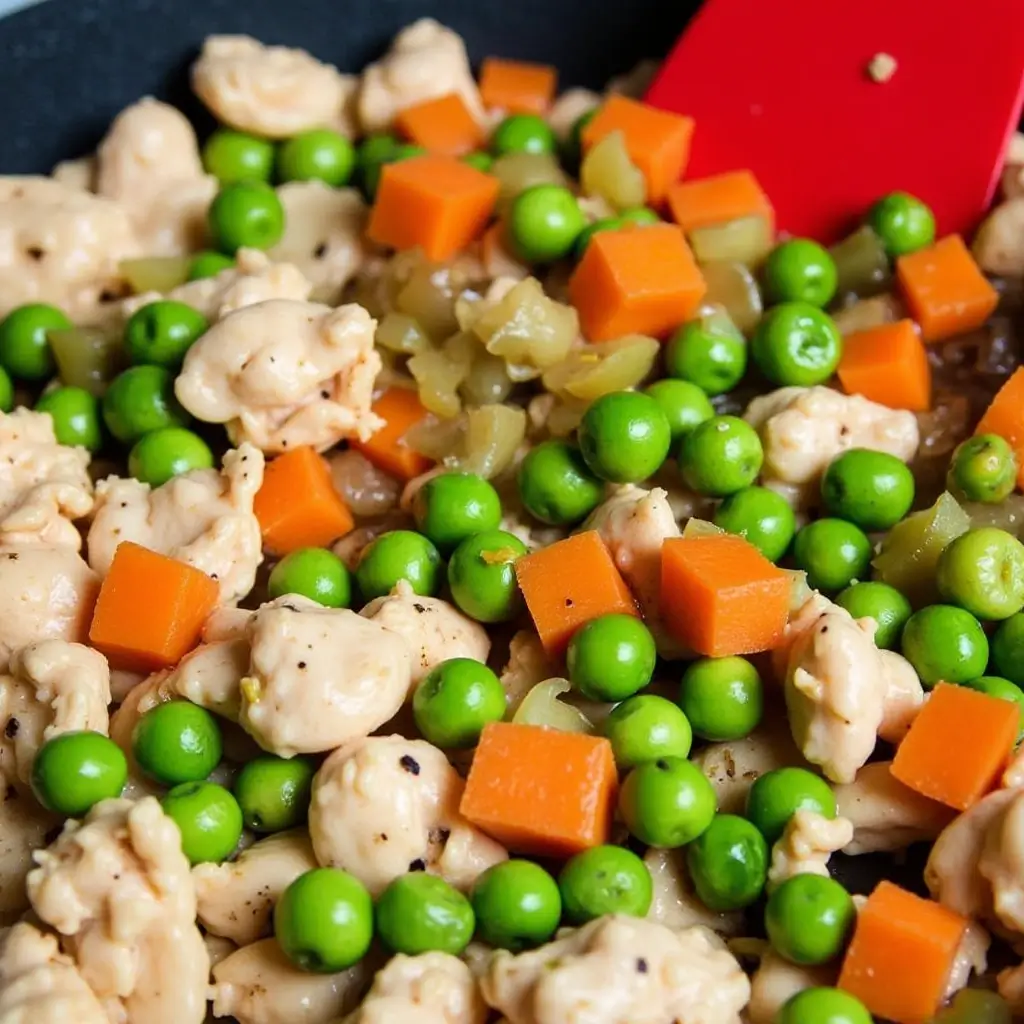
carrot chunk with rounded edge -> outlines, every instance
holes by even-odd
[[[633,333],[664,336],[694,315],[708,288],[681,230],[676,225],[661,224],[596,233],[591,239],[569,282],[570,301],[577,308],[584,333],[592,341],[605,341]]]
[[[402,109],[396,117],[396,127],[409,141],[423,147],[431,153],[453,156],[461,156],[481,146],[484,140],[483,132],[461,97],[455,92]]]
[[[113,667],[138,672],[152,672],[174,665],[198,643],[203,623],[219,602],[219,587],[215,580],[194,567],[131,542],[122,542],[117,547],[108,572],[101,585],[89,632],[89,642],[107,658]]]
[[[922,1024],[933,1016],[943,999],[951,970],[968,921],[948,908],[910,893],[887,881],[881,881],[858,913],[853,936],[844,959],[837,986],[858,998],[874,1016],[905,1024]]]
[[[543,646],[550,656],[559,656],[564,652],[573,634],[586,623],[600,616],[615,613],[639,616],[636,604],[600,535],[595,531],[585,531],[518,559],[515,568],[518,582]]]
[[[463,249],[482,232],[491,217],[500,187],[498,179],[475,169],[453,157],[429,154],[386,165],[382,171],[377,194],[369,219],[367,234],[375,243],[401,250],[420,247],[430,261],[444,261]]]
[[[910,312],[921,328],[923,340],[927,342],[939,341],[980,327],[994,311],[998,302],[998,294],[984,276],[960,235],[951,235],[923,249],[897,258],[897,276]]]
[[[845,393],[858,394],[872,401],[890,408],[917,412],[929,410],[931,401],[931,370],[926,350],[913,322],[905,319],[893,324],[888,324],[851,334],[844,339],[843,350],[837,373]]]
[[[739,170],[675,184],[669,191],[667,199],[673,219],[686,232],[750,216],[761,216],[769,223],[770,232],[774,233],[775,218],[773,206],[750,170]]]
[[[480,94],[484,105],[489,108],[503,110],[509,113],[544,114],[550,106],[557,86],[557,71],[553,66],[488,57],[482,64],[479,81]]]
[[[1024,489],[1024,368],[1018,368],[997,392],[975,430],[977,434],[993,433],[1002,437],[1014,448],[1019,464],[1017,487]]]
[[[788,618],[792,577],[764,557],[759,550],[741,537],[719,534],[667,540],[662,546],[661,609],[667,626],[678,639],[701,655],[718,657],[763,652],[774,647],[782,635]]]
[[[609,841],[617,784],[617,774],[611,746],[606,738],[509,723],[490,723],[484,728],[474,754],[459,810],[467,819],[517,854],[564,858]]]
[[[923,795],[960,811],[966,810],[994,788],[1011,755],[1019,726],[1019,708],[1013,703],[964,687],[940,683],[922,708],[896,752],[890,771],[900,782]]]
[[[354,526],[353,518],[340,494],[335,490],[329,469],[323,458],[312,447],[302,447],[278,456],[267,464],[262,485],[254,500],[253,510],[260,524],[264,547],[273,554],[282,555],[304,547],[325,546],[350,532]]]
[[[365,441],[350,440],[350,447],[361,452],[369,461],[382,470],[404,481],[408,481],[428,470],[432,464],[431,460],[406,445],[403,438],[410,428],[428,415],[416,392],[408,388],[392,387],[383,392],[373,404],[371,411],[384,420],[384,426]]]
[[[619,94],[608,97],[583,130],[580,140],[585,151],[613,131],[623,131],[629,159],[641,170],[646,180],[648,201],[659,203],[684,173],[689,157],[694,125],[694,119],[658,109]]]

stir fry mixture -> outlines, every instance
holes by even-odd
[[[1009,1024],[1024,999],[1024,641],[1024,375],[1013,330],[1024,306],[1024,136],[1008,152],[1001,199],[973,239],[939,237],[928,205],[901,191],[882,197],[838,245],[777,234],[771,202],[749,170],[689,180],[686,155],[703,126],[640,102],[649,68],[596,93],[558,90],[554,68],[490,58],[474,76],[459,35],[427,18],[401,32],[385,55],[354,78],[304,53],[234,35],[209,38],[192,70],[193,88],[221,125],[203,144],[180,111],[148,97],[120,113],[93,156],[60,165],[50,177],[0,177],[0,1023],[15,1024],[477,1024]]]

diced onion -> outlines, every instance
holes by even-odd
[[[586,195],[601,197],[616,209],[622,210],[643,205],[646,199],[646,182],[643,174],[629,158],[624,135],[621,131],[613,131],[592,147],[583,159],[580,172],[581,187]]]
[[[135,295],[151,291],[165,293],[187,282],[193,258],[184,256],[172,256],[170,257],[148,257],[121,261],[119,265],[119,274],[129,285]]]
[[[702,264],[709,261],[724,261],[737,262],[753,267],[759,265],[772,247],[774,239],[771,226],[764,216],[753,215],[692,230],[689,235],[690,244],[696,257]]]
[[[589,734],[594,733],[594,727],[588,718],[578,709],[558,699],[560,695],[569,692],[571,688],[569,681],[563,678],[553,678],[537,684],[528,692],[512,719],[515,724],[542,726],[565,732]]]

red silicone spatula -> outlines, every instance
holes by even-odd
[[[876,197],[898,188],[919,196],[934,208],[940,233],[970,231],[993,197],[1008,140],[1018,121],[1024,96],[1024,0],[708,0],[666,61],[645,99],[653,105],[694,117],[696,125],[687,179],[739,168],[752,168],[776,207],[779,229],[832,242],[848,230]],[[866,68],[877,54],[891,55],[897,66],[887,82],[873,81]]]

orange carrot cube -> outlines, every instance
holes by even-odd
[[[350,532],[354,526],[353,518],[341,495],[334,488],[330,471],[325,461],[313,448],[305,446],[280,455],[267,464],[262,485],[255,498],[253,510],[260,524],[265,548],[274,555],[284,555],[301,548],[326,546]]]
[[[383,392],[373,404],[372,411],[386,423],[366,441],[350,440],[350,446],[361,453],[377,467],[403,481],[408,481],[428,470],[432,464],[431,460],[406,445],[403,437],[409,429],[429,414],[420,401],[416,391],[406,388],[392,387]]]
[[[515,568],[518,582],[543,646],[550,656],[560,656],[565,650],[573,634],[586,623],[600,616],[616,613],[639,616],[636,604],[600,535],[595,531],[585,531],[518,559]]]
[[[123,542],[117,546],[107,575],[101,585],[89,632],[89,643],[106,656],[112,667],[138,672],[152,672],[175,665],[198,643],[203,623],[219,602],[218,582],[196,568],[131,542]]]
[[[557,85],[557,71],[553,66],[488,57],[482,64],[479,85],[482,100],[486,107],[505,111],[509,113],[542,114],[550,107]]]
[[[500,187],[497,177],[481,172],[451,156],[425,155],[386,165],[382,170],[379,186],[367,229],[368,237],[378,244],[401,250],[420,247],[430,261],[445,261],[463,249],[483,231],[492,215]]]
[[[1020,709],[1017,704],[961,686],[939,683],[921,709],[897,750],[891,769],[893,776],[911,789],[960,811],[966,810],[994,788],[1008,761],[1015,744],[1020,722]]]
[[[484,142],[483,131],[472,115],[462,98],[455,92],[433,99],[427,100],[401,110],[396,117],[396,128],[411,142],[421,146],[432,153],[458,157],[479,148]]]
[[[998,302],[998,294],[985,277],[960,235],[950,235],[926,248],[897,258],[897,277],[910,312],[919,325],[925,342],[936,342],[980,327],[994,311]]]
[[[667,626],[680,641],[699,654],[715,657],[763,652],[775,646],[782,635],[788,618],[792,578],[763,556],[758,549],[741,537],[724,534],[668,539],[662,547],[661,610]]]
[[[581,140],[584,152],[613,131],[623,131],[628,156],[645,176],[649,201],[659,203],[684,173],[689,157],[694,127],[694,119],[657,109],[641,102],[616,94],[608,97],[582,131]]]
[[[707,290],[707,286],[681,230],[673,225],[662,224],[635,228],[599,232],[592,237],[569,282],[570,300],[578,311],[584,333],[592,341],[610,340],[631,333],[664,336],[694,315]]]
[[[464,817],[515,853],[565,859],[586,849],[609,842],[618,779],[611,744],[605,738],[558,731],[542,727],[494,722],[485,726],[474,755],[459,809]]]
[[[1024,368],[1018,368],[1003,385],[992,400],[977,427],[976,434],[996,434],[1004,438],[1015,451],[1018,461],[1017,487],[1024,490]]]
[[[668,191],[668,203],[673,219],[686,232],[750,216],[761,216],[768,222],[770,235],[774,233],[775,214],[770,201],[751,171],[740,170],[720,174],[701,179],[679,182]]]
[[[884,880],[874,890],[858,914],[854,932],[842,966],[838,986],[859,999],[874,1016],[904,1024],[922,1024],[932,1018],[942,1002],[952,966],[968,923],[966,919],[938,903],[914,895]]]
[[[859,394],[872,401],[891,408],[917,412],[929,410],[931,401],[931,370],[926,350],[913,321],[905,319],[893,324],[887,324],[848,335],[844,340],[842,356],[836,373],[847,394]]]

